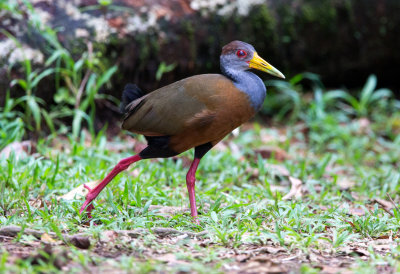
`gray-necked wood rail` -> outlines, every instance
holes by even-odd
[[[252,45],[239,41],[233,41],[223,47],[220,59],[220,67],[223,74],[206,74],[193,76],[176,82],[144,95],[136,85],[128,84],[124,89],[121,107],[125,113],[122,128],[145,136],[148,144],[139,154],[121,160],[96,188],[91,189],[85,186],[89,191],[85,201],[80,210],[80,214],[86,209],[89,216],[93,208],[92,202],[102,190],[117,174],[126,169],[133,163],[143,159],[172,157],[194,147],[194,158],[186,177],[192,218],[198,223],[195,196],[195,174],[201,158],[216,144],[233,130],[251,118],[261,107],[266,95],[266,89],[262,80],[255,74],[248,70],[252,68],[263,71],[278,77],[284,78],[283,74],[260,57]]]

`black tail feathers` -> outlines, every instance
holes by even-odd
[[[133,101],[145,95],[139,87],[135,84],[132,84],[130,83],[126,85],[123,91],[120,107],[120,111],[124,114],[126,110],[126,106]]]

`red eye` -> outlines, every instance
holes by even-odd
[[[239,58],[243,58],[248,55],[247,54],[244,50],[243,50],[238,50],[236,53],[236,54]]]

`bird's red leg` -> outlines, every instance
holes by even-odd
[[[110,181],[118,174],[122,171],[128,168],[131,164],[136,162],[142,159],[139,155],[135,155],[121,160],[113,169],[102,181],[100,184],[95,187],[96,188],[91,189],[85,185],[84,186],[85,188],[89,190],[89,192],[86,196],[86,199],[80,210],[81,215],[82,213],[86,207],[86,210],[89,218],[91,218],[91,214],[90,213],[94,208],[94,207],[91,203],[99,194]]]
[[[194,159],[186,176],[186,181],[189,194],[190,206],[191,210],[191,214],[196,224],[199,224],[198,216],[197,211],[195,195],[195,177],[196,171],[200,161],[200,158],[194,158]]]

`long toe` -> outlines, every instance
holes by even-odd
[[[91,191],[93,190],[88,186],[85,184],[82,186],[90,192]]]
[[[86,210],[89,221],[90,220],[93,218],[91,214],[91,213],[94,208],[93,204],[90,204],[87,208]]]
[[[79,212],[80,212],[81,215],[85,210],[86,208],[86,212],[90,214],[90,213],[94,208],[93,204],[91,204],[92,200],[87,198],[86,199]]]

